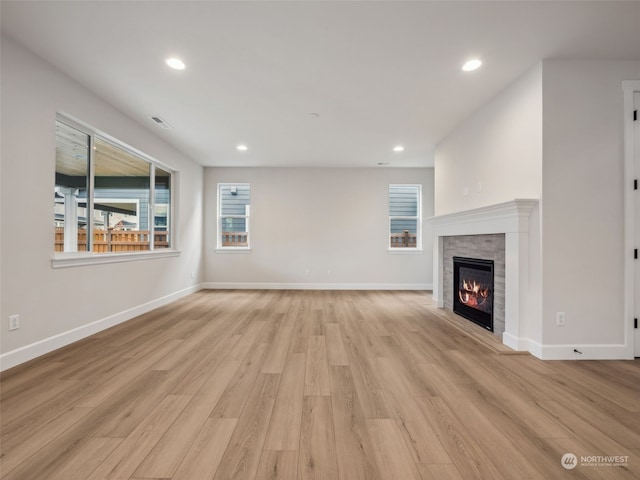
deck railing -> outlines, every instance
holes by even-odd
[[[416,248],[417,244],[417,235],[408,231],[409,230],[405,230],[401,233],[394,233],[390,234],[390,248]]]
[[[151,235],[149,231],[133,230],[105,230],[95,229],[93,239],[93,253],[126,252],[146,251],[150,249],[149,240]],[[154,238],[154,249],[169,248],[169,232],[165,231],[156,231],[153,236]],[[55,227],[55,252],[64,252],[64,228]],[[78,231],[78,251],[86,251],[87,247],[87,230],[82,229]]]

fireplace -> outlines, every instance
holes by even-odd
[[[433,295],[438,307],[453,312],[454,287],[453,274],[453,256],[489,259],[494,261],[493,334],[500,337],[504,344],[517,351],[529,351],[539,358],[541,354],[540,345],[530,338],[536,338],[540,315],[539,283],[540,279],[540,230],[538,199],[516,199],[502,203],[484,206],[471,210],[440,215],[427,220],[433,232],[436,251],[434,255]]]
[[[493,332],[494,284],[494,261],[488,260],[453,256],[453,311],[462,316]]]

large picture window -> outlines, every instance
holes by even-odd
[[[250,184],[244,183],[220,183],[218,186],[218,243],[217,247],[223,249],[248,249],[250,245],[249,240],[250,197]]]
[[[59,117],[56,121],[56,167],[54,197],[55,252],[90,252],[95,254],[136,252],[171,248],[171,200],[172,172],[158,164],[153,160],[127,146],[65,118]]]
[[[389,184],[389,247],[392,249],[421,249],[421,185],[407,185]]]

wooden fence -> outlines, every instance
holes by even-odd
[[[223,246],[246,247],[248,246],[248,232],[222,232],[221,237],[222,242],[221,245]]]
[[[394,233],[390,234],[390,248],[416,248],[417,244],[417,235],[411,233],[407,230],[405,230],[401,233]]]
[[[133,231],[117,230],[102,230],[94,229],[93,248],[94,253],[125,252],[145,251],[149,250],[149,244],[150,232],[137,230]],[[416,235],[406,231],[390,235],[390,248],[416,248]],[[222,232],[222,246],[248,247],[248,232]],[[168,232],[154,232],[154,249],[169,248]],[[64,252],[64,228],[55,227],[55,252]],[[78,232],[78,251],[86,251],[87,245],[87,231],[81,228]]]
[[[150,249],[149,243],[150,235],[149,231],[130,230],[132,231],[110,229],[106,230],[95,229],[93,239],[93,252],[97,253],[146,251]],[[169,232],[164,231],[154,232],[154,249],[169,248],[169,242],[168,240]],[[55,252],[64,252],[64,228],[55,227]],[[87,230],[82,229],[78,231],[78,251],[86,251],[87,247]]]

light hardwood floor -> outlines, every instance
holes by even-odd
[[[395,480],[627,479],[640,478],[640,361],[543,362],[529,355],[505,355],[498,343],[477,341],[478,334],[450,324],[451,315],[432,307],[429,293],[418,292],[272,291],[203,291],[4,373],[1,382],[1,477],[6,480],[165,479],[196,480],[264,479]],[[627,466],[584,466],[565,471],[559,460],[567,452],[580,456],[615,455],[628,457]]]

